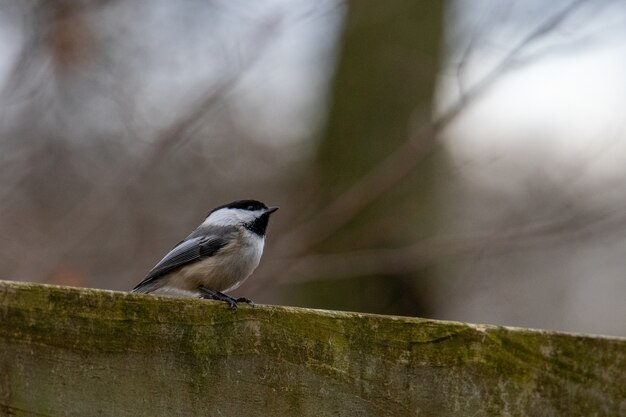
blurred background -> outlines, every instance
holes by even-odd
[[[266,252],[257,273],[234,293],[259,302],[626,336],[626,124],[626,4],[620,1],[441,1],[234,0],[89,0],[45,1],[0,2],[0,274],[1,278],[129,291],[168,250],[195,228],[213,206],[248,197],[281,207],[269,227]]]

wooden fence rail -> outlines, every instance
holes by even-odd
[[[242,306],[235,312],[218,302],[164,298],[116,292],[0,281],[0,412],[6,416],[373,416],[626,416],[626,339],[579,335],[421,319],[270,306]]]

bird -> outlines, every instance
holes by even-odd
[[[270,217],[279,207],[268,207],[258,200],[238,200],[214,208],[197,228],[183,240],[175,246],[151,269],[143,280],[133,288],[133,293],[212,299],[227,302],[232,309],[236,309],[238,303],[253,303],[246,297],[234,298],[224,293],[235,290],[250,276],[259,264],[264,247],[266,230]]]

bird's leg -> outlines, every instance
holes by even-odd
[[[202,298],[206,299],[210,299],[227,302],[231,309],[236,309],[238,300],[234,299],[234,298],[220,292],[210,290],[203,286],[199,286],[198,288],[200,291]]]
[[[237,308],[237,303],[244,303],[252,305],[253,303],[251,300],[245,297],[234,298],[228,295],[218,291],[214,291],[202,286],[197,287],[200,291],[202,298],[207,299],[212,299],[227,302],[232,310]]]

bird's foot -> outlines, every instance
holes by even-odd
[[[253,301],[245,297],[240,297],[236,299],[237,304],[238,303],[245,303],[249,305],[253,305],[254,304]]]
[[[245,297],[241,297],[236,299],[232,297],[218,291],[214,291],[207,288],[201,285],[199,288],[201,294],[201,298],[207,299],[211,299],[221,301],[228,303],[231,309],[237,309],[237,304],[241,302],[249,304],[252,304],[252,301]]]
[[[217,291],[210,290],[206,287],[200,286],[199,288],[202,298],[206,299],[210,299],[227,302],[232,310],[237,308],[237,300],[227,295]]]

